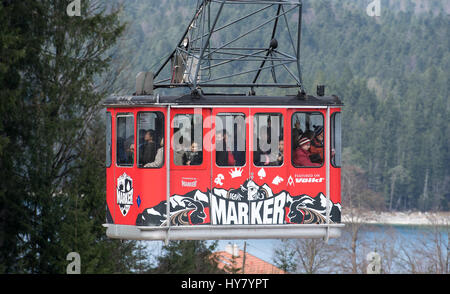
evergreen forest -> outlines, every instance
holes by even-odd
[[[67,5],[72,1],[58,0],[26,0],[22,1],[0,0],[0,273],[65,273],[68,262],[65,257],[71,252],[82,252],[82,273],[122,273],[145,272],[160,273],[171,267],[182,268],[183,264],[173,265],[172,255],[183,256],[183,246],[197,249],[201,258],[194,258],[189,270],[202,272],[203,263],[210,267],[210,260],[204,257],[215,248],[201,243],[177,244],[165,248],[166,254],[157,260],[158,267],[148,261],[144,246],[139,242],[107,239],[102,225],[105,221],[105,133],[103,99],[112,93],[129,94],[134,92],[136,74],[141,71],[154,71],[174,49],[194,12],[198,0],[81,0],[80,16],[68,16]],[[450,211],[450,2],[437,0],[380,0],[380,16],[369,16],[365,9],[372,0],[304,0],[301,52],[301,65],[306,92],[314,94],[318,84],[326,85],[326,95],[335,94],[343,100],[343,207],[354,204],[364,209],[380,211]],[[266,43],[256,38],[255,44]]]
[[[303,80],[307,93],[315,94],[317,84],[326,85],[326,95],[336,94],[344,101],[343,130],[344,164],[343,177],[358,183],[362,208],[382,210],[450,210],[450,101],[448,97],[450,86],[450,2],[425,0],[380,1],[380,16],[369,16],[365,10],[370,0],[311,0],[303,1],[301,60]],[[115,89],[117,93],[128,94],[134,91],[134,78],[139,71],[154,71],[174,49],[192,16],[198,1],[169,0],[161,1],[120,1],[125,4],[122,15],[130,24],[129,31],[119,44],[119,59],[127,59],[128,65],[121,67],[121,75]],[[263,46],[264,42],[256,34],[254,43]],[[343,195],[345,204],[345,190],[351,188],[343,182]],[[233,18],[225,13],[224,18]]]

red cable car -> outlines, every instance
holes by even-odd
[[[178,46],[155,74],[138,74],[136,94],[126,96],[110,96],[104,103],[107,109],[107,224],[107,235],[112,238],[146,240],[184,240],[274,238],[322,238],[339,237],[341,227],[340,185],[341,171],[341,100],[336,96],[324,96],[324,88],[320,87],[316,96],[306,94],[302,86],[299,59],[300,34],[289,45],[297,44],[292,57],[278,46],[277,24],[279,19],[288,23],[288,12],[298,10],[298,31],[301,27],[301,2],[247,1],[202,1],[198,6],[194,17]],[[211,36],[222,29],[258,13],[263,10],[276,10],[269,48],[252,48],[230,47],[233,41],[222,45],[213,44]],[[212,69],[236,61],[246,61],[260,64],[256,69],[217,77]],[[222,25],[219,20],[225,6],[257,4],[265,6],[256,10],[240,9],[245,15]],[[255,88],[275,88],[299,88],[298,94],[290,95],[256,95]],[[202,90],[209,87],[231,89],[251,88],[249,93],[206,93]],[[154,93],[156,89],[178,89],[183,87],[192,91],[173,95]],[[295,80],[293,84],[279,82],[280,66]],[[243,81],[246,74],[253,74],[251,82],[216,82],[228,79]],[[259,82],[267,71],[274,83]],[[298,75],[293,75],[287,63],[293,63]],[[209,24],[206,34],[197,31]],[[223,58],[230,54],[239,58]],[[166,77],[162,77],[166,66]]]

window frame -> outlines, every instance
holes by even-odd
[[[192,165],[177,164],[175,161],[175,156],[172,156],[172,164],[178,168],[189,167],[196,168],[203,166],[205,162],[204,157],[205,154],[203,145],[204,137],[203,138],[204,133],[203,129],[204,119],[203,113],[177,113],[173,116],[172,123],[174,124],[177,117],[180,116],[191,116],[191,124],[194,119],[195,116],[199,116],[201,119],[201,133],[199,137],[201,138],[201,142],[199,142],[200,150],[202,154],[202,161],[200,164]],[[176,151],[173,145],[171,148],[174,155]],[[175,135],[175,131],[173,131],[173,136]],[[172,137],[170,141],[174,140]],[[192,137],[191,139],[191,145],[192,143]],[[185,151],[182,152],[186,152],[186,149]]]
[[[281,127],[280,132],[283,136],[284,145],[283,156],[283,163],[280,165],[256,165],[254,156],[253,155],[252,163],[254,167],[261,168],[261,167],[274,168],[282,167],[285,165],[286,159],[285,161],[286,147],[286,139],[284,135],[285,130],[284,119],[284,114],[280,112],[257,112],[252,116],[253,118],[253,130],[255,133],[255,129],[257,133],[257,134],[253,133],[253,146],[251,146],[252,153],[257,151],[256,141],[254,137],[258,135],[259,131],[255,127],[256,117],[259,115],[277,115],[281,116]],[[278,147],[277,145],[277,149],[278,151]]]
[[[337,168],[341,168],[342,166],[342,115],[340,111],[335,111],[337,112],[332,113],[330,117],[330,163],[333,167]],[[340,144],[339,145],[339,150],[335,147],[336,145],[336,140],[335,142],[336,134],[335,129],[336,123],[335,119],[337,115],[338,113],[340,117],[339,126],[340,124],[339,140]],[[333,149],[333,145],[335,150],[335,155],[337,154],[337,151],[339,151],[340,157],[340,164],[335,164],[337,160],[332,160],[336,157],[331,155],[331,150]]]
[[[290,145],[291,151],[291,165],[295,168],[301,169],[306,168],[321,168],[324,166],[325,162],[325,147],[326,149],[325,142],[326,129],[325,122],[325,116],[322,112],[318,111],[308,111],[302,110],[304,111],[296,111],[292,113],[291,118],[291,123],[290,127],[291,133],[290,132],[291,143],[291,147]],[[294,150],[292,147],[292,131],[294,119],[294,116],[298,113],[303,113],[313,115],[313,114],[317,114],[321,115],[322,119],[322,127],[325,129],[323,130],[324,136],[324,145],[322,153],[324,160],[323,160],[321,165],[319,166],[299,166],[295,165],[293,160],[295,153],[296,147]]]
[[[247,167],[247,163],[248,152],[247,147],[247,118],[245,113],[243,112],[231,112],[228,111],[224,112],[219,112],[215,114],[214,119],[214,151],[214,156],[215,158],[214,163],[216,167],[221,168]],[[240,116],[242,115],[244,122],[244,128],[245,132],[244,136],[245,156],[244,155],[245,163],[242,165],[218,165],[217,162],[216,136],[217,134],[217,117],[224,116]]]
[[[106,128],[105,132],[106,134],[105,143],[106,153],[105,164],[106,168],[107,168],[111,167],[112,163],[112,147],[113,143],[112,124],[112,115],[110,111],[106,111]]]
[[[116,140],[115,139],[116,151],[116,161],[115,163],[117,167],[134,167],[135,162],[136,158],[136,149],[135,124],[135,120],[134,113],[130,112],[122,112],[116,114],[116,130],[115,134]],[[132,117],[133,121],[132,124],[133,128],[132,132],[133,136],[133,143],[135,146],[133,154],[133,162],[130,164],[119,164],[118,155],[119,149],[117,145],[118,138],[119,124],[119,119],[123,117]]]

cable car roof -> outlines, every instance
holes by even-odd
[[[113,95],[104,100],[103,104],[108,107],[126,107],[145,106],[168,105],[205,106],[259,106],[296,106],[300,107],[305,106],[343,106],[342,102],[336,95],[328,96],[296,95],[278,96],[256,96],[234,95],[194,95],[190,94],[178,96],[162,96],[157,94],[155,95],[143,95],[135,96],[131,95],[119,96]]]

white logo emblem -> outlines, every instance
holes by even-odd
[[[242,175],[243,169],[241,168],[237,168],[237,167],[235,168],[228,173],[230,174],[232,178],[241,177]]]
[[[284,179],[277,175],[274,179],[273,178],[272,184],[277,185],[279,185],[283,180],[284,182]]]
[[[288,185],[291,186],[294,184],[294,180],[293,180],[292,176],[289,176],[288,181]]]
[[[123,216],[126,216],[130,208],[133,203],[133,183],[132,178],[125,173],[124,174],[120,176],[117,180],[117,203]]]
[[[221,174],[218,174],[214,181],[214,183],[220,186],[224,185],[223,184],[222,181],[224,178],[225,177]]]
[[[261,179],[265,178],[266,177],[266,173],[264,169],[265,168],[261,168],[257,174],[260,178]]]

